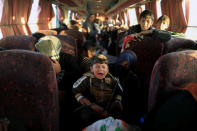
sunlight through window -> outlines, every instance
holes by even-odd
[[[0,20],[1,20],[3,12],[3,10],[4,0],[0,0]]]
[[[21,22],[23,25],[23,30],[26,36],[27,35],[28,35],[27,29],[26,28],[25,21],[24,17],[21,18]]]
[[[145,5],[141,5],[142,11],[142,13],[145,9]]]
[[[162,17],[161,6],[161,0],[157,0],[157,5],[156,3],[157,9],[157,17],[158,19],[161,15]]]
[[[0,39],[4,38],[3,37],[3,35],[1,29],[0,30]]]
[[[0,21],[1,21],[3,10],[4,0],[0,0]],[[1,29],[0,30],[0,39],[4,37],[3,36]]]
[[[137,22],[137,18],[135,8],[130,9],[127,11],[129,11],[130,25],[129,26],[135,25],[139,22]]]
[[[123,26],[128,27],[128,22],[127,18],[126,13],[124,13],[125,25]]]
[[[57,23],[57,8],[55,4],[52,4],[53,12],[54,12],[54,16],[49,23],[49,29],[55,28],[59,26],[58,24],[60,23]]]
[[[39,0],[34,0],[34,2],[33,2],[31,11],[30,16],[28,22],[28,24],[32,33],[36,33],[34,32],[38,31],[38,26],[37,25],[39,10],[38,9],[39,5],[37,4],[39,4]]]
[[[195,40],[197,40],[197,16],[196,18],[197,7],[196,9],[197,1],[195,0],[190,0],[190,9],[189,13],[190,11],[189,22],[188,26],[189,26],[187,29],[186,33],[185,33],[188,39],[189,38]]]

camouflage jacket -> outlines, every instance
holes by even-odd
[[[73,87],[73,91],[74,95],[78,102],[82,97],[85,97],[89,99],[92,103],[95,103],[103,107],[106,107],[110,102],[110,101],[112,102],[117,99],[121,101],[122,97],[123,90],[119,82],[119,80],[114,77],[109,73],[108,73],[104,79],[97,79],[92,73],[88,72],[89,73],[86,73],[74,83]]]

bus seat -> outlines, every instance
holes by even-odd
[[[141,40],[143,41],[131,41],[130,44],[129,50],[132,50],[136,54],[138,61],[137,60],[136,70],[137,74],[141,77],[145,77],[145,78],[149,77],[152,71],[154,65],[157,59],[161,56],[163,47],[163,42],[162,44],[159,40],[151,38],[152,37],[143,37],[145,38]]]
[[[35,49],[35,45],[34,47],[36,40],[34,37],[22,35],[20,36],[9,36],[5,37],[0,40],[0,47],[2,47],[9,50],[10,49],[19,49],[30,50],[34,51]]]
[[[138,97],[139,97],[141,101],[140,100],[141,109],[144,115],[145,114],[146,114],[148,110],[148,100],[147,102],[148,96],[148,92],[149,84],[151,73],[155,63],[160,56],[161,56],[163,47],[163,43],[156,39],[154,39],[151,37],[146,37],[146,36],[140,41],[132,41],[128,44],[130,44],[130,47],[126,49],[134,51],[135,52],[137,59],[136,68],[135,66],[134,71],[138,77],[139,78],[140,86],[139,92],[140,92]]]
[[[39,30],[36,32],[41,33],[47,35],[57,35],[57,32],[54,30]]]
[[[9,130],[15,130],[19,128],[18,130],[24,129],[28,131],[58,131],[59,128],[58,103],[57,85],[55,73],[52,66],[51,62],[49,58],[36,52],[25,50],[6,50],[0,52],[0,87],[0,116],[1,120],[6,118],[9,122],[9,124],[13,129]]]
[[[187,51],[182,51],[169,53],[161,57],[156,63],[153,70],[150,83],[148,105],[149,110],[150,110],[160,101],[164,99],[170,94],[178,90],[186,90],[190,92],[191,94],[195,99],[197,102],[197,74],[196,76],[197,68],[197,51],[193,50],[185,50]]]
[[[144,130],[161,131],[187,131],[185,130],[196,131],[197,129],[196,125],[197,117],[197,74],[196,76],[197,68],[197,51],[191,50],[185,50],[187,51],[182,51],[169,53],[163,56],[159,59],[155,65],[153,70],[150,84],[149,95],[149,111],[144,122]]]
[[[60,31],[60,35],[67,35],[71,36],[77,40],[77,46],[79,50],[80,51],[82,47],[82,45],[84,41],[83,33],[76,30],[65,30],[61,32]]]
[[[196,50],[197,48],[197,42],[194,41],[190,39],[176,37],[172,37],[171,39],[164,44],[164,48],[163,53],[164,54],[177,51],[179,50],[190,49]]]
[[[77,56],[77,46],[76,42],[74,38],[70,36],[60,35],[56,35],[56,37],[58,37],[61,42],[62,46],[61,52],[72,55],[73,56]]]

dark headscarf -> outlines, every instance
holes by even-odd
[[[136,67],[135,66],[137,62],[137,58],[136,54],[132,51],[125,51],[121,53],[120,56],[116,59],[116,63],[119,63],[124,61],[128,61],[129,67],[130,68]]]

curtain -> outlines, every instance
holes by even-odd
[[[136,11],[136,15],[138,23],[139,23],[139,17],[142,11],[142,10],[141,6],[137,6],[135,9]]]
[[[123,10],[120,14],[122,18],[122,20],[124,23],[122,24],[126,24],[125,23],[124,11]]]
[[[156,0],[153,0],[145,4],[146,11],[147,10],[153,11],[152,12],[154,16],[154,20],[153,27],[156,23],[157,21],[157,11]]]
[[[14,35],[22,35],[27,34],[27,35],[31,33],[27,24],[28,19],[30,14],[32,2],[34,0],[23,1],[25,0],[4,0],[3,12],[1,20],[1,29],[3,36]]]
[[[120,13],[119,11],[119,15],[118,20],[122,23],[120,24],[124,24],[122,22],[126,23],[125,22],[124,17],[124,12],[122,10]]]
[[[189,19],[189,15],[190,11],[189,13],[190,9],[190,4],[189,0],[185,0],[185,7],[186,21],[186,22],[188,26]]]
[[[39,3],[39,9],[40,11],[38,15],[38,23],[37,23],[40,31],[41,30],[48,30],[49,28],[48,23],[49,25],[50,20],[54,17],[54,13],[52,8],[52,4],[46,0],[40,0]]]
[[[33,1],[34,0],[26,0],[28,1],[20,0],[11,0],[13,1],[12,5],[13,13],[13,17],[15,17],[15,19],[13,19],[12,24],[15,34],[21,34],[21,35],[23,34],[30,35],[31,33],[30,29],[27,23],[28,23],[28,21],[30,14]]]
[[[11,25],[12,23],[12,19],[15,17],[12,17],[12,8],[9,8],[9,4],[10,6],[12,2],[11,0],[4,0],[3,10],[2,14],[1,23],[0,22],[1,26],[1,29],[3,36],[13,35],[15,34],[13,29]],[[2,3],[2,0],[1,1]]]
[[[130,25],[130,20],[129,11],[127,10],[126,12],[127,20],[128,28]]]
[[[163,15],[168,15],[170,19],[170,25],[169,30],[173,31],[174,32],[185,33],[187,28],[189,17],[189,12],[186,13],[186,17],[188,18],[185,18],[183,11],[182,4],[183,0],[162,0],[161,4],[162,12]],[[188,6],[189,4],[187,3],[186,5]]]
[[[62,8],[58,6],[57,7],[57,15],[58,19],[62,24],[63,22],[63,21],[65,18],[64,12]]]

